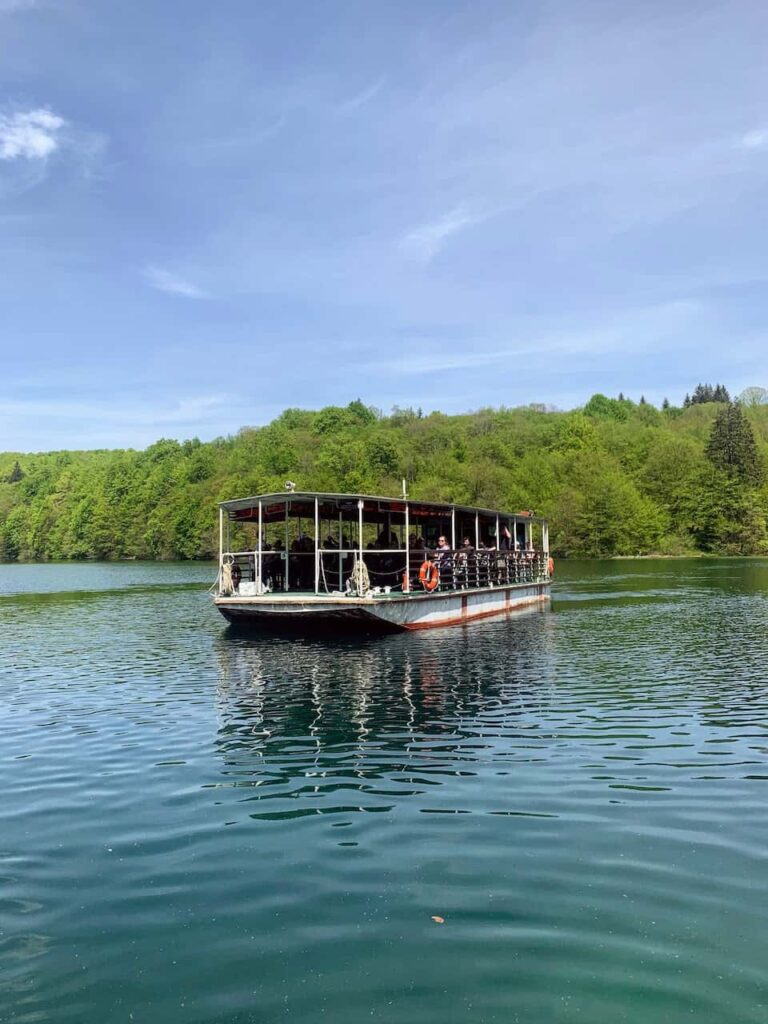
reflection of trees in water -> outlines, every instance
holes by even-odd
[[[287,786],[304,777],[315,795],[345,787],[376,794],[364,784],[383,778],[402,782],[418,773],[421,778],[460,773],[463,764],[489,754],[489,747],[504,742],[505,731],[519,728],[530,713],[539,714],[550,699],[551,664],[551,620],[545,613],[457,631],[396,636],[370,641],[324,641],[248,638],[227,632],[217,643],[219,666],[218,708],[220,716],[218,745],[231,785],[258,787],[285,796]],[[253,798],[266,798],[266,790]]]

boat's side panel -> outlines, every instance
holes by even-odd
[[[532,583],[523,585],[432,594],[413,594],[385,600],[344,598],[335,600],[324,597],[293,597],[217,598],[216,603],[223,615],[231,622],[260,624],[266,627],[299,629],[333,627],[348,627],[352,629],[395,631],[423,629],[461,624],[478,619],[501,615],[532,606],[549,604],[549,583]]]
[[[415,630],[461,624],[478,619],[501,615],[527,607],[549,603],[549,585],[544,583],[524,585],[432,595],[428,598],[417,597],[400,601],[377,605],[373,611],[377,616],[402,629]]]
[[[280,631],[319,633],[326,629],[337,631],[342,629],[383,632],[399,631],[400,628],[379,619],[366,608],[347,602],[324,603],[292,602],[289,606],[259,598],[251,601],[233,600],[217,601],[218,608],[228,621],[236,625],[252,625]]]

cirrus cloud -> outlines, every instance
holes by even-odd
[[[144,276],[151,287],[164,292],[188,298],[208,298],[207,293],[188,280],[163,268],[155,266],[147,266],[144,271]]]
[[[482,218],[469,212],[465,206],[459,206],[433,222],[426,223],[409,232],[400,239],[400,248],[411,258],[417,261],[427,263],[439,252],[453,235],[479,222]]]

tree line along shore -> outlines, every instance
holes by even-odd
[[[217,502],[234,497],[283,490],[285,479],[295,480],[302,489],[398,496],[405,477],[410,497],[512,510],[532,510],[550,519],[552,552],[559,557],[768,553],[768,405],[761,389],[751,389],[732,403],[724,386],[700,385],[679,407],[594,395],[584,407],[566,412],[538,406],[491,409],[456,415],[396,408],[387,416],[357,401],[318,410],[289,409],[268,425],[207,442],[162,439],[143,450],[58,451],[38,454],[0,453],[0,561],[91,559],[207,559],[217,550]]]

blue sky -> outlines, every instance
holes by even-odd
[[[747,0],[499,2],[327,2],[36,0],[0,0],[0,450],[143,446],[161,436],[208,438],[267,421],[287,406],[317,407],[358,397],[387,411],[395,404],[450,411],[534,402],[573,408],[595,391],[677,401],[700,380],[723,381],[733,390],[767,384],[766,347],[768,144],[768,5]]]

